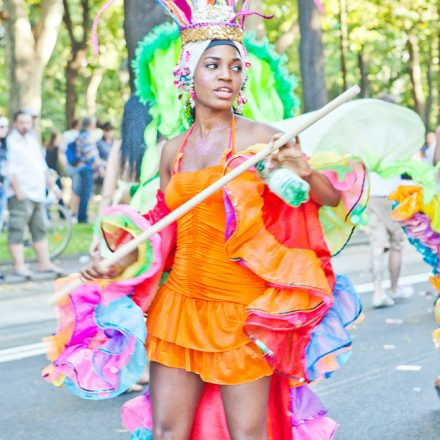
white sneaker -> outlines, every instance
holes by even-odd
[[[394,291],[390,289],[388,292],[389,292],[389,297],[393,299],[403,299],[411,297],[414,293],[414,289],[415,288],[407,286],[409,287],[399,287]]]
[[[395,301],[386,294],[384,293],[380,296],[373,296],[372,304],[374,308],[378,308],[392,306],[395,304]]]

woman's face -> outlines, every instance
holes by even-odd
[[[197,102],[211,108],[218,110],[223,110],[230,109],[238,95],[244,81],[244,64],[237,49],[228,45],[220,45],[208,49],[204,52],[196,67],[194,74],[194,88]]]

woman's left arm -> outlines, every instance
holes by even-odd
[[[341,199],[341,192],[333,187],[329,181],[326,176],[318,171],[311,169],[310,175],[301,177],[310,184],[310,198],[320,205],[328,205],[334,207],[338,206]]]
[[[307,158],[301,150],[298,137],[295,142],[291,141],[270,156],[272,163],[278,166],[288,168],[304,180],[308,182],[310,186],[310,198],[320,205],[338,206],[341,198],[341,192],[333,187],[325,175],[313,169],[309,164]],[[282,135],[278,134],[273,136],[272,143]]]

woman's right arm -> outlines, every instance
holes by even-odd
[[[90,265],[85,268],[81,272],[83,279],[90,281],[99,278],[111,278],[119,275],[130,265],[137,260],[137,249],[118,263],[111,267],[106,272],[102,272],[100,265],[100,258],[95,258]],[[168,184],[171,177],[171,169],[175,154],[176,154],[176,143],[173,141],[166,142],[162,149],[159,167],[160,177],[160,190],[164,192]]]
[[[170,180],[171,176],[171,170],[174,159],[176,152],[176,143],[174,139],[170,141],[167,141],[162,148],[160,162],[159,166],[160,178],[160,190],[164,193],[167,186]]]

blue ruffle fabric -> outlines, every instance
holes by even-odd
[[[67,348],[61,356],[53,363],[67,374],[63,384],[74,394],[82,398],[95,400],[114,397],[126,391],[140,377],[146,366],[146,355],[145,350],[146,328],[142,310],[128,297],[123,297],[112,301],[105,306],[98,303],[94,311],[89,307],[89,314],[94,313],[94,319],[87,318],[86,320],[91,323],[87,328],[82,329],[79,343]],[[98,340],[97,349],[93,348]]]
[[[153,438],[152,431],[148,429],[143,428],[139,428],[137,429],[131,433],[130,440],[152,440]]]
[[[329,377],[333,371],[346,363],[352,353],[348,350],[352,344],[352,339],[347,329],[351,324],[359,318],[362,312],[362,305],[359,297],[355,290],[351,281],[346,277],[341,275],[337,275],[333,295],[334,301],[332,306],[328,311],[320,323],[314,330],[306,354],[308,380],[313,381],[320,377]],[[319,366],[319,361],[327,356],[331,356],[336,363],[333,363],[333,367],[331,371],[327,371]]]

